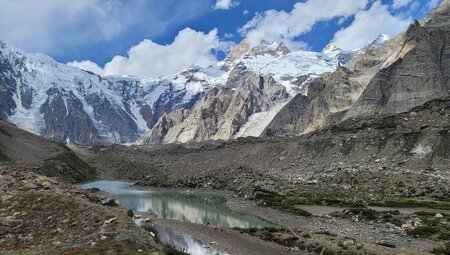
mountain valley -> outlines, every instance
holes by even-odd
[[[343,50],[331,43],[320,52],[302,50],[292,51],[282,42],[261,41],[258,45],[246,39],[235,45],[223,60],[207,67],[191,66],[177,73],[156,78],[143,78],[131,76],[103,76],[58,62],[43,54],[25,53],[0,41],[0,254],[236,254],[377,255],[450,254],[450,0],[445,0],[422,20],[414,20],[405,31],[392,38],[383,34],[368,45],[357,50]]]

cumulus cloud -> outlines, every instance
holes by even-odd
[[[394,9],[398,9],[404,7],[405,7],[411,4],[413,0],[393,0],[392,6]]]
[[[370,43],[381,34],[386,34],[393,37],[405,30],[412,21],[411,18],[396,17],[389,12],[387,5],[383,5],[380,1],[375,1],[369,9],[360,12],[356,14],[353,22],[349,26],[338,31],[334,36],[332,42],[339,47],[346,49],[357,49],[365,46]]]
[[[0,38],[5,41],[27,51],[39,51],[54,54],[58,54],[67,50],[80,48],[84,46],[115,40],[120,37],[124,37],[134,31],[145,31],[147,37],[156,36],[165,31],[168,27],[193,17],[204,11],[208,11],[209,7],[205,6],[210,0],[168,0],[164,1],[154,0],[135,0],[131,1],[115,0],[18,0],[12,1],[0,0]]]
[[[67,65],[76,67],[80,69],[88,71],[101,75],[103,75],[103,70],[100,66],[93,62],[89,60],[84,60],[82,61],[76,61],[68,62]]]
[[[143,40],[138,44],[129,49],[127,56],[116,56],[102,68],[90,61],[72,62],[67,64],[102,75],[132,75],[150,78],[175,73],[189,66],[199,66],[206,67],[217,62],[216,56],[214,52],[221,51],[227,51],[232,44],[220,40],[217,34],[218,30],[214,29],[207,33],[200,32],[187,28],[179,32],[171,44],[165,45],[160,45],[150,40]]]
[[[330,20],[336,17],[347,17],[351,16],[365,8],[368,4],[368,0],[307,0],[309,1],[296,3],[290,12],[273,10],[269,10],[261,14],[257,14],[253,19],[237,30],[252,43],[257,44],[262,40],[285,42],[290,49],[298,49],[304,47],[304,43],[295,42],[295,38],[312,30],[314,26],[317,22]]]
[[[239,1],[235,0],[217,0],[214,7],[215,10],[220,10],[218,9],[224,10],[228,10],[239,5]]]

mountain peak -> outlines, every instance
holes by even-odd
[[[375,40],[368,45],[369,48],[378,48],[382,46],[385,43],[391,39],[391,37],[389,35],[385,34],[380,34]]]
[[[322,53],[327,54],[338,51],[341,49],[339,48],[334,44],[332,43],[330,43],[328,44],[323,48]]]
[[[266,40],[262,40],[260,44],[256,46],[251,49],[249,55],[256,56],[266,55],[279,56],[285,55],[291,52],[283,42],[278,43],[276,42],[270,42]]]
[[[249,52],[251,48],[250,44],[248,40],[244,39],[238,44],[233,47],[229,53],[226,59],[226,61],[228,61],[232,62],[238,59],[239,59]]]

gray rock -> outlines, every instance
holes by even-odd
[[[133,210],[129,209],[128,211],[127,209],[127,216],[133,218],[134,217],[134,213]]]
[[[119,233],[115,238],[116,241],[122,242],[126,242],[130,243],[134,242],[134,240],[129,234],[125,233]]]
[[[353,240],[346,240],[344,241],[343,241],[342,245],[344,248],[348,248],[354,245],[355,243],[355,241]]]

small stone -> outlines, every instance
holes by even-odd
[[[129,209],[127,212],[127,216],[133,218],[134,216],[133,210]]]
[[[104,235],[100,237],[100,241],[101,240],[103,241],[107,239],[107,236]]]
[[[117,221],[117,218],[112,218],[104,221],[105,224],[109,224],[113,223]]]
[[[342,244],[344,248],[348,248],[356,243],[355,242],[354,240],[345,240]]]
[[[133,240],[131,236],[126,233],[120,233],[116,236],[115,240],[117,241],[124,242],[129,242],[129,243],[133,242]]]
[[[408,224],[402,224],[401,227],[403,230],[408,231],[415,229],[415,228],[412,224],[406,223]]]
[[[443,218],[443,215],[440,213],[438,213],[433,217],[438,218]]]
[[[156,236],[157,235],[153,232],[150,232],[150,234],[154,239]]]
[[[144,251],[142,249],[138,249],[138,253],[142,253]]]
[[[101,204],[107,206],[118,206],[118,203],[114,200],[116,199],[109,198],[105,198],[107,199],[101,200]]]
[[[96,242],[93,242],[89,245],[92,247],[94,247],[96,244]]]

